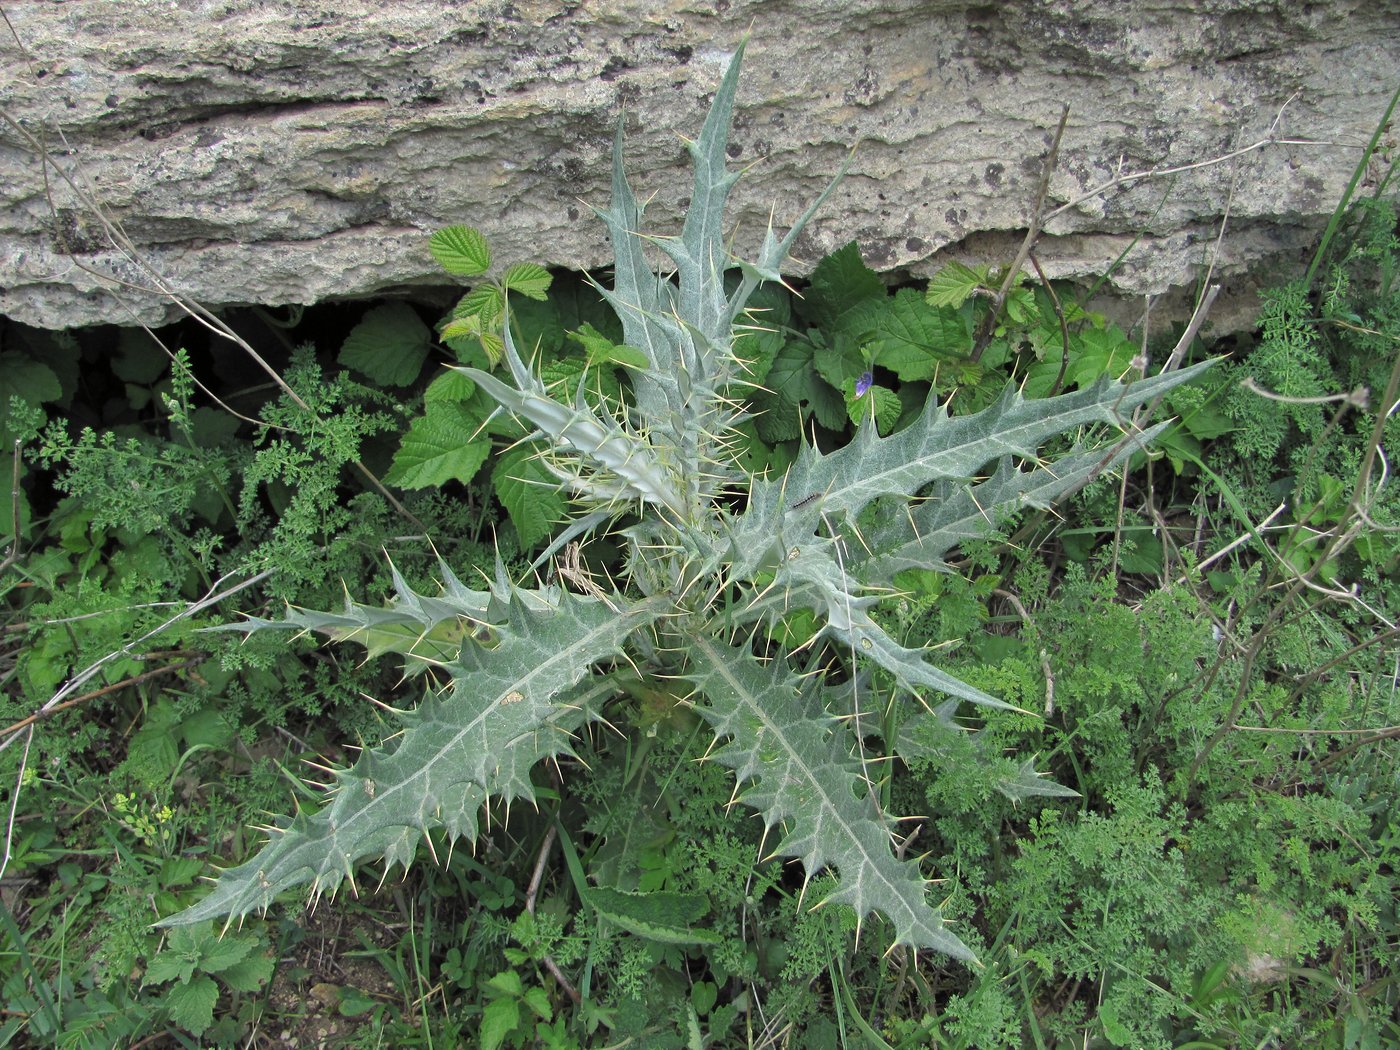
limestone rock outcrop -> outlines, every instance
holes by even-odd
[[[663,225],[688,194],[680,135],[695,133],[723,64],[746,29],[753,27],[731,155],[750,169],[735,198],[739,251],[756,244],[771,213],[779,227],[791,220],[857,146],[847,179],[798,246],[795,273],[853,237],[876,269],[926,276],[948,259],[1010,261],[1034,209],[1043,162],[1063,105],[1071,110],[1044,207],[1049,217],[1037,258],[1051,276],[1098,275],[1122,254],[1112,286],[1130,296],[1179,292],[1201,279],[1229,210],[1215,271],[1242,304],[1255,283],[1293,273],[1341,194],[1390,97],[1400,65],[1400,5],[1393,0],[1012,0],[999,4],[936,0],[342,0],[334,6],[303,0],[60,0],[6,5],[0,48],[0,312],[34,326],[159,322],[174,315],[151,275],[207,306],[306,303],[445,283],[425,247],[428,231],[455,221],[480,227],[504,259],[589,269],[609,259],[604,231],[586,205],[606,203],[609,150],[618,113],[625,112],[631,174]],[[1118,174],[1184,168],[1088,195]],[[94,203],[150,270],[115,248]]]

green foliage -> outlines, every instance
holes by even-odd
[[[737,57],[725,76],[699,139],[688,145],[697,171],[689,212],[678,238],[646,238],[640,232],[641,209],[623,173],[620,134],[614,151],[613,204],[599,214],[609,229],[616,258],[613,288],[599,290],[622,318],[624,342],[644,355],[647,367],[633,370],[631,402],[549,384],[518,354],[512,323],[500,330],[509,382],[479,367],[461,369],[477,387],[534,429],[547,445],[532,463],[566,488],[585,515],[565,535],[582,535],[606,519],[629,515],[621,586],[601,584],[571,556],[556,567],[561,583],[524,590],[499,570],[488,592],[470,591],[443,565],[443,591],[431,598],[400,584],[389,610],[351,602],[341,614],[295,612],[285,623],[439,663],[450,683],[401,716],[402,737],[343,771],[329,807],[285,822],[259,856],[223,874],[211,896],[165,923],[186,924],[267,907],[281,890],[310,881],[316,894],[332,891],[369,855],[406,868],[422,838],[440,827],[450,840],[479,838],[478,810],[489,800],[537,799],[531,770],[543,758],[572,756],[574,735],[620,687],[621,668],[633,668],[643,682],[684,681],[694,689],[693,707],[721,743],[712,756],[735,771],[742,797],[774,831],[772,851],[801,860],[809,878],[834,872],[811,904],[847,905],[858,923],[879,914],[893,943],[974,958],[926,898],[922,871],[891,853],[889,821],[876,799],[849,720],[864,717],[856,675],[867,660],[910,693],[928,688],[993,708],[1007,705],[929,663],[922,648],[898,644],[870,614],[876,594],[914,557],[933,565],[963,538],[984,533],[1002,516],[1072,490],[1150,440],[1159,428],[1108,445],[1092,439],[1052,465],[1038,462],[1040,444],[1059,433],[1123,422],[1123,412],[1191,378],[1199,368],[1126,386],[1106,379],[1060,398],[1031,403],[1011,389],[981,414],[950,417],[934,394],[904,428],[885,436],[863,425],[850,445],[827,453],[806,445],[783,477],[750,480],[734,466],[735,431],[745,416],[735,397],[760,379],[734,343],[735,326],[760,282],[774,279],[810,210],[782,240],[768,230],[758,264],[741,264],[737,284],[723,280],[721,219],[734,176],[725,170],[725,148],[739,65]],[[848,253],[814,277],[813,309],[845,323],[851,316],[913,378],[933,377],[927,344],[961,330],[955,320],[907,295],[880,299]],[[823,643],[813,652],[838,663],[827,675],[798,675],[797,655],[736,640],[798,607],[814,614]],[[458,651],[425,652],[419,640],[453,617],[469,625]],[[645,250],[655,242],[675,267],[674,282],[650,269]],[[505,992],[493,1002],[512,1027],[519,1023],[519,996]],[[417,634],[396,644],[385,624],[417,625]],[[845,367],[827,354],[827,371],[870,364],[856,357]],[[1001,463],[991,477],[969,483],[989,461]],[[912,513],[910,499],[931,493]]]
[[[723,254],[724,130],[714,117],[692,148],[701,175],[680,237],[642,237],[641,210],[617,164],[608,223],[620,266],[606,289],[526,263],[493,268],[486,238],[465,226],[439,232],[427,250],[469,284],[431,338],[433,302],[230,316],[289,386],[276,387],[195,329],[147,333],[38,333],[0,319],[0,437],[20,443],[17,529],[10,520],[11,460],[0,471],[4,725],[0,780],[18,786],[0,910],[0,1046],[242,1045],[272,1031],[352,1046],[945,1047],[1377,1047],[1397,1043],[1395,705],[1391,680],[1396,552],[1389,468],[1397,338],[1395,204],[1379,195],[1337,213],[1307,282],[1265,292],[1262,327],[1229,364],[1164,392],[1177,423],[1107,445],[1140,391],[1094,384],[1141,370],[1143,345],[1077,305],[1073,289],[998,269],[949,264],[924,288],[888,288],[850,244],[820,263],[807,286],[777,283],[783,246],[770,234],[758,266]],[[258,824],[290,798],[305,811],[260,855],[240,902],[269,903],[277,885],[358,879],[360,854],[415,864],[387,891],[271,922],[150,928],[197,902],[209,854],[254,855]],[[220,617],[196,599],[266,568],[243,630],[204,631]],[[328,806],[296,773],[349,762],[343,742],[388,740],[337,777]],[[1168,465],[1076,488],[1152,440]],[[288,643],[290,630],[363,645],[364,663]],[[533,566],[518,556],[558,535]],[[201,909],[239,890],[227,879]]]
[[[598,296],[567,282],[550,296],[554,278],[541,267],[529,263],[512,265],[499,279],[477,284],[461,298],[438,332],[461,364],[496,367],[501,361],[508,305],[514,343],[530,347],[551,390],[566,391],[594,403],[621,395],[616,368],[636,363],[636,351],[618,344],[617,319]],[[435,488],[452,482],[468,484],[490,463],[490,488],[509,517],[521,549],[533,548],[549,536],[566,510],[555,479],[537,466],[527,441],[530,435],[461,369],[436,377],[423,393],[423,413],[413,419],[384,480],[407,489]],[[490,267],[490,251],[483,234],[467,226],[454,226],[435,234],[429,246],[438,260],[452,274],[477,277]],[[580,343],[587,353],[582,361],[572,343]],[[400,360],[396,350],[385,359]]]
[[[1290,537],[1280,552],[1301,573],[1315,568],[1333,586],[1361,580],[1388,583],[1400,553],[1393,536],[1400,513],[1392,485],[1371,483],[1374,446],[1389,447],[1400,435],[1400,427],[1386,405],[1396,386],[1396,349],[1400,344],[1400,315],[1397,311],[1396,259],[1400,257],[1395,201],[1380,196],[1358,201],[1342,219],[1323,268],[1324,283],[1316,293],[1298,281],[1265,293],[1258,343],[1229,373],[1232,391],[1224,407],[1234,427],[1227,438],[1231,453],[1218,468],[1235,493],[1242,511],[1258,521],[1283,503]],[[1359,508],[1371,526],[1343,550],[1329,551],[1324,538],[1353,520]],[[1359,491],[1353,483],[1359,476],[1364,484]]]
[[[220,1011],[225,1022],[238,1012],[237,996],[257,992],[272,976],[274,962],[255,934],[229,933],[221,937],[211,929],[189,926],[172,931],[167,943],[147,964],[145,984],[169,984],[161,993],[173,1022],[197,1036],[204,1036],[214,1025],[214,1015],[222,987],[234,995],[236,1002]]]

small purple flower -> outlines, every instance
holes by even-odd
[[[855,397],[858,399],[865,395],[871,387],[873,383],[873,375],[872,371],[866,370],[857,380],[855,386]]]

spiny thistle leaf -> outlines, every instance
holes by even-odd
[[[861,427],[852,443],[827,454],[807,444],[784,479],[756,479],[750,503],[762,516],[777,517],[789,493],[821,493],[820,513],[849,520],[876,499],[885,496],[911,496],[924,486],[942,479],[972,477],[985,464],[1007,455],[1033,457],[1041,443],[1054,435],[1091,423],[1123,424],[1125,411],[1195,377],[1212,362],[1204,362],[1189,368],[1124,385],[1107,377],[1087,389],[1031,402],[1010,387],[997,403],[976,414],[953,417],[931,396],[922,418],[900,432],[881,439],[873,427]],[[805,518],[814,521],[818,512],[814,507]]]
[[[733,399],[751,359],[773,385],[783,378],[781,348],[735,356],[735,331],[758,284],[779,280],[789,247],[836,182],[780,238],[769,228],[756,264],[729,255],[722,211],[736,177],[724,164],[734,104],[742,45],[722,79],[700,137],[687,144],[696,171],[690,206],[679,237],[657,238],[641,232],[642,210],[624,174],[620,125],[613,156],[611,205],[600,213],[616,252],[614,287],[600,290],[622,319],[634,400],[586,402],[582,382],[549,386],[519,355],[508,322],[498,345],[489,341],[509,307],[506,296],[469,295],[457,308],[457,322],[510,367],[506,378],[470,368],[465,373],[504,408],[528,421],[547,448],[517,450],[593,507],[564,528],[547,555],[628,507],[640,518],[624,531],[629,592],[648,596],[639,602],[600,590],[566,562],[559,572],[595,597],[517,590],[501,579],[490,593],[471,592],[444,570],[444,594],[424,598],[395,576],[396,598],[387,610],[349,602],[339,615],[292,610],[281,625],[255,620],[238,629],[284,626],[400,652],[451,677],[450,686],[403,717],[402,737],[338,774],[339,788],[322,813],[298,816],[253,860],[224,874],[210,898],[165,923],[175,925],[267,906],[283,888],[308,882],[330,892],[363,856],[406,865],[431,828],[474,842],[481,806],[489,800],[532,799],[531,767],[547,756],[570,753],[570,736],[613,691],[613,670],[593,667],[624,655],[640,676],[680,676],[695,686],[699,712],[721,741],[713,757],[735,770],[746,801],[780,832],[774,853],[801,859],[809,878],[833,867],[837,888],[823,899],[889,919],[896,943],[973,959],[928,900],[919,865],[892,854],[888,820],[862,780],[858,738],[821,705],[821,688],[803,690],[781,652],[766,662],[719,639],[800,608],[816,611],[825,643],[857,664],[879,664],[907,688],[933,688],[984,705],[1000,702],[929,664],[922,650],[904,648],[871,617],[871,607],[903,566],[938,567],[950,545],[994,529],[1000,518],[1064,494],[1155,436],[1155,429],[1110,449],[1080,448],[1057,464],[1039,464],[1039,445],[1055,435],[1096,424],[1125,425],[1128,410],[1195,376],[1195,368],[1125,386],[1114,382],[1034,403],[1012,391],[980,414],[953,418],[933,399],[915,425],[886,437],[864,424],[850,446],[827,453],[805,447],[785,477],[753,482],[744,512],[731,515],[719,493],[737,482],[735,427],[745,412]],[[490,262],[464,226],[434,238],[434,253],[463,274]],[[862,397],[873,397],[866,358],[855,355],[823,364]],[[542,273],[516,269],[505,283],[526,295],[544,291]],[[1023,793],[1052,791],[1025,765],[1004,790]],[[832,426],[844,425],[847,405],[836,395],[825,408]],[[676,273],[656,273],[647,260],[659,247]],[[636,918],[630,904],[614,910],[625,927]],[[737,592],[746,602],[718,601]]]
[[[243,621],[208,629],[212,631],[238,631],[246,634],[269,629],[320,633],[335,641],[354,641],[364,646],[372,657],[391,651],[406,656],[410,669],[421,669],[421,665],[438,665],[456,658],[471,632],[487,623],[491,606],[491,594],[468,589],[443,561],[438,564],[443,582],[441,595],[431,596],[417,594],[391,564],[395,596],[388,608],[357,603],[347,596],[344,609],[338,614],[289,607],[281,621],[249,616]]]
[[[991,477],[977,484],[943,482],[934,494],[905,513],[886,514],[864,536],[867,545],[855,545],[853,569],[865,580],[891,584],[896,573],[906,568],[947,569],[941,557],[967,540],[986,537],[1012,515],[1029,508],[1043,509],[1079,489],[1099,474],[1115,468],[1146,446],[1169,425],[1163,422],[1136,435],[1129,435],[1109,450],[1075,451],[1058,458],[1052,464],[1021,471],[1009,457],[1002,460]]]
[[[705,699],[696,709],[727,742],[713,752],[714,759],[733,769],[744,790],[741,800],[759,811],[769,826],[783,824],[782,837],[771,853],[800,858],[808,878],[832,866],[838,875],[837,889],[813,906],[839,902],[852,907],[859,919],[878,911],[893,925],[895,943],[936,950],[972,962],[973,953],[945,928],[940,912],[926,901],[925,884],[917,863],[895,859],[885,822],[866,793],[856,793],[862,770],[849,753],[855,743],[835,719],[801,701],[797,678],[777,660],[763,665],[749,654],[705,637],[694,638],[689,675]]]
[[[221,874],[213,893],[191,908],[163,921],[165,925],[185,925],[222,915],[238,916],[270,905],[279,891],[310,881],[318,892],[331,892],[366,857],[383,856],[387,866],[410,864],[420,838],[435,827],[472,845],[478,835],[478,811],[488,798],[533,800],[530,770],[543,757],[571,753],[571,731],[581,723],[585,708],[611,691],[602,678],[587,678],[593,663],[618,654],[629,633],[656,618],[657,603],[577,598],[561,591],[543,599],[513,590],[499,605],[495,647],[467,646],[449,668],[453,680],[447,689],[402,716],[403,732],[396,747],[366,751],[352,769],[337,773],[338,785],[328,807],[313,815],[300,814],[276,835],[253,860]]]

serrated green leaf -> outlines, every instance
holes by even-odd
[[[887,435],[894,429],[902,414],[902,407],[899,397],[895,392],[877,384],[872,384],[864,395],[858,399],[853,397],[847,400],[848,413],[852,422],[859,424],[869,420],[873,414],[880,435]]]
[[[476,391],[476,386],[468,376],[456,369],[448,369],[435,378],[424,392],[424,405],[440,404],[465,403],[471,400]]]
[[[515,528],[522,549],[529,550],[549,536],[564,515],[566,504],[560,493],[560,481],[541,466],[535,450],[528,446],[519,446],[503,455],[493,472],[492,479],[495,492]]]
[[[622,395],[621,386],[613,369],[606,367],[591,367],[587,360],[575,357],[542,362],[538,373],[550,395],[561,401],[573,401],[581,396],[586,404],[601,412],[605,403],[613,405],[621,403]]]
[[[387,483],[408,489],[439,487],[450,481],[470,482],[490,455],[491,440],[482,434],[481,422],[460,404],[435,400],[426,402],[427,414],[414,420],[383,480]]]
[[[156,984],[174,981],[187,981],[193,976],[197,961],[197,956],[193,951],[167,948],[149,960],[144,977],[145,984]]]
[[[828,384],[839,390],[847,391],[857,378],[869,369],[869,365],[856,340],[844,332],[835,332],[825,345],[816,346],[813,355],[813,364],[817,371]]]
[[[220,937],[210,935],[202,945],[199,967],[205,973],[218,974],[246,958],[256,945],[256,939],[250,936],[230,933]]]
[[[518,998],[524,994],[524,986],[523,981],[519,974],[513,970],[498,972],[486,981],[486,987],[492,992]]]
[[[884,300],[889,295],[882,281],[863,261],[857,243],[852,241],[822,259],[812,273],[810,288],[797,308],[819,328],[830,331],[841,328],[848,315],[864,302]]]
[[[117,349],[111,364],[114,373],[125,382],[146,386],[154,383],[170,369],[170,360],[168,354],[145,331],[134,328],[122,328],[119,333]]]
[[[565,344],[565,332],[554,305],[546,299],[540,301],[526,300],[512,303],[509,316],[512,332],[516,345],[524,348],[528,357],[532,359],[547,359],[558,354]]]
[[[1128,372],[1134,359],[1140,351],[1140,347],[1128,339],[1117,326],[1110,326],[1104,329],[1089,329],[1080,333],[1081,352],[1071,360],[1067,376],[1068,385],[1079,388],[1088,386],[1106,375],[1116,378]]]
[[[967,318],[962,313],[947,307],[930,306],[914,289],[900,289],[879,322],[872,339],[872,360],[894,371],[905,381],[932,380],[941,367],[971,351],[971,333]]]
[[[429,239],[429,249],[439,264],[450,273],[462,276],[473,276],[483,273],[489,268],[491,260],[490,251],[484,235],[475,229],[464,225],[453,225],[434,232]]]
[[[535,1014],[540,1020],[547,1021],[553,1016],[554,1008],[548,993],[542,988],[537,985],[528,989],[521,998],[521,1002]]]
[[[443,325],[439,332],[439,337],[445,342],[479,337],[482,328],[479,318],[472,316],[470,317],[456,318]]]
[[[588,365],[616,364],[635,369],[644,369],[649,365],[646,355],[636,348],[621,344],[617,344],[594,328],[593,324],[585,323],[579,330],[566,332],[566,337],[578,343],[585,349]]]
[[[262,953],[257,953],[220,971],[218,975],[219,981],[235,992],[252,993],[258,991],[270,981],[274,972],[276,963],[272,956]]]
[[[1010,290],[1005,298],[1003,306],[1006,318],[1014,325],[1025,325],[1040,319],[1034,290],[1024,287],[1018,287]]]
[[[544,301],[552,282],[552,277],[544,267],[531,263],[519,263],[507,269],[501,280],[503,287],[509,292],[516,292],[531,299]]]
[[[506,1040],[516,1029],[520,1022],[519,1004],[517,999],[508,995],[503,995],[488,1002],[483,1011],[479,1034],[482,1050],[500,1050]]]
[[[480,318],[484,326],[492,326],[499,322],[504,308],[504,298],[501,290],[496,284],[488,282],[479,285],[464,295],[453,308],[451,316],[455,319],[474,317]]]
[[[351,986],[342,986],[337,989],[336,1000],[336,1012],[343,1017],[353,1018],[362,1016],[373,1010],[378,1004],[373,997],[357,987]]]
[[[847,415],[842,394],[821,378],[814,365],[815,346],[804,340],[792,339],[779,350],[765,376],[764,391],[754,396],[754,406],[762,412],[757,421],[759,433],[767,441],[789,440],[800,435],[800,408],[810,409],[823,427],[839,431],[845,424]]]
[[[12,396],[33,405],[59,400],[63,393],[61,384],[57,376],[51,368],[18,352],[6,351],[0,353],[0,413],[8,412],[9,401]]]
[[[926,301],[932,306],[958,308],[979,288],[986,286],[989,279],[989,268],[984,265],[974,269],[954,260],[943,267],[931,279],[925,294]]]
[[[407,386],[417,379],[431,344],[432,332],[409,305],[401,303],[392,303],[370,309],[346,338],[339,355],[341,364],[359,371],[378,384],[386,386]]]
[[[189,982],[174,986],[165,993],[164,1003],[170,1011],[171,1018],[177,1025],[198,1036],[212,1025],[214,1008],[218,999],[218,990],[212,978],[199,975]]]
[[[197,857],[171,857],[162,862],[159,875],[160,883],[163,887],[176,887],[188,884],[194,880],[204,869],[204,862]]]

